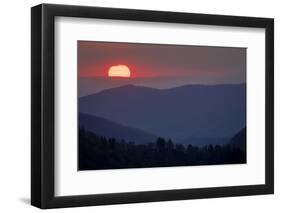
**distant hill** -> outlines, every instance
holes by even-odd
[[[108,119],[122,125],[137,128],[153,134],[167,138],[171,138],[176,142],[185,140],[187,138],[230,138],[240,129],[246,125],[246,84],[234,84],[232,85],[189,85],[168,89],[156,89],[148,87],[129,85],[119,87],[105,90],[101,92],[83,97],[79,98],[79,112],[97,116]]]
[[[110,88],[116,88],[128,84],[139,85],[161,89],[166,88],[170,88],[179,86],[187,84],[193,84],[196,82],[202,82],[202,77],[199,79],[194,79],[194,78],[174,76],[175,77],[169,76],[146,77],[128,78],[122,78],[114,77],[116,78],[100,77],[102,76],[96,77],[83,77],[79,76],[79,97],[94,94]],[[234,78],[228,83],[232,83],[236,82]],[[206,84],[208,81],[208,77],[204,80]]]
[[[156,140],[156,137],[153,135],[138,129],[124,126],[106,119],[105,119],[95,116],[79,113],[79,127],[92,132],[96,134],[101,136],[105,136],[107,138],[113,138],[120,140],[124,139],[128,142],[132,141],[133,142],[141,144],[142,143],[146,143],[151,142]]]
[[[232,139],[230,140],[229,144],[231,147],[238,148],[243,151],[246,151],[246,128],[241,129],[238,133],[234,135]]]

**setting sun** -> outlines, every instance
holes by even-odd
[[[129,68],[125,65],[118,65],[114,66],[111,66],[108,71],[108,77],[124,77],[129,78],[131,76],[131,72]]]

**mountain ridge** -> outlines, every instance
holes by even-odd
[[[80,112],[105,118],[126,126],[138,128],[166,138],[171,138],[175,141],[196,137],[211,138],[230,138],[240,129],[246,125],[246,84],[233,84],[227,85],[223,84],[214,86],[210,85],[185,85],[169,89],[156,89],[131,85],[126,85],[88,96],[79,98],[79,110]]]
[[[113,91],[117,89],[144,89],[154,91],[160,91],[158,92],[164,91],[168,91],[172,90],[188,88],[201,87],[222,87],[227,86],[227,87],[231,86],[235,87],[236,86],[245,86],[246,88],[246,84],[244,83],[239,83],[237,84],[188,84],[180,86],[173,87],[161,89],[147,86],[138,85],[130,84],[126,84],[124,85],[111,88],[105,89],[101,91],[83,96],[79,97],[80,98],[84,98],[89,96],[96,95],[102,93]]]
[[[148,142],[156,140],[157,137],[150,133],[149,133],[137,128],[134,128],[122,125],[104,118],[92,115],[81,113],[79,113],[79,128],[82,128],[92,132],[98,135],[103,136],[107,138],[115,138],[118,140],[123,140],[135,142],[140,144],[143,143],[148,143]]]

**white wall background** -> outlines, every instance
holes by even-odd
[[[30,189],[30,7],[43,2],[35,0],[23,1],[10,0],[1,2],[0,23],[1,28],[0,37],[0,96],[1,100],[0,109],[0,166],[1,170],[0,181],[0,212],[39,212],[40,210],[29,205]],[[230,1],[220,0],[205,1],[201,0],[188,1],[182,0],[163,1],[165,0],[133,1],[127,0],[119,1],[109,0],[105,1],[99,0],[55,0],[51,1],[45,0],[44,3],[70,4],[76,4],[94,6],[117,7],[157,10],[164,10],[188,12],[218,14],[251,16],[270,17],[275,18],[275,131],[275,195],[258,196],[180,201],[105,206],[50,210],[50,212],[124,212],[214,212],[218,213],[223,212],[233,213],[242,212],[280,212],[281,206],[281,170],[280,166],[281,158],[281,131],[278,131],[281,126],[281,98],[280,94],[281,88],[281,75],[279,71],[281,67],[280,61],[281,49],[280,43],[281,33],[281,3],[277,0],[252,1],[248,0],[234,0]]]

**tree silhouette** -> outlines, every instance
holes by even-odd
[[[132,141],[128,142],[123,139],[118,141],[116,138],[107,138],[103,136],[98,136],[94,133],[85,130],[81,128],[79,132],[78,161],[78,170],[85,170],[111,169],[130,168],[158,167],[169,166],[183,166],[204,165],[227,164],[246,163],[246,152],[238,148],[228,145],[223,146],[210,144],[202,147],[198,147],[190,144],[186,147],[181,144],[175,144],[170,138],[167,142],[164,138],[159,137],[156,141],[142,144],[136,144]]]

